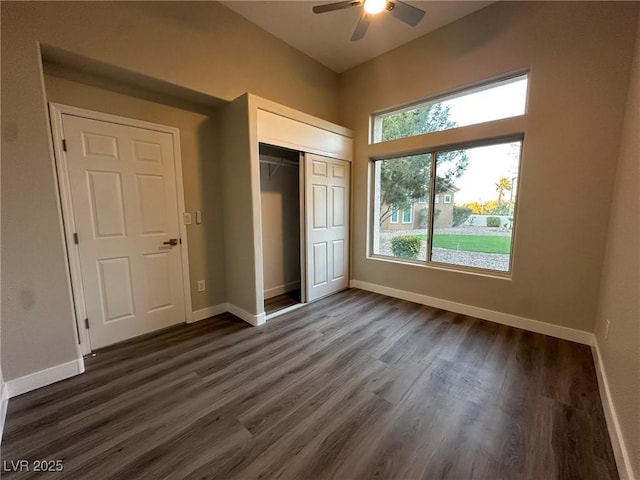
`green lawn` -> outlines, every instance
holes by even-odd
[[[510,253],[511,245],[511,236],[505,236],[468,235],[443,234],[436,234],[434,237],[433,246],[439,248],[486,253],[493,253],[506,254]],[[427,237],[425,233],[417,236],[426,241]]]

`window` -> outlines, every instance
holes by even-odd
[[[374,256],[459,269],[473,269],[504,274],[511,272],[512,256],[512,239],[518,196],[521,149],[524,136],[522,116],[526,110],[529,73],[505,76],[501,80],[479,83],[475,87],[378,113],[372,115],[372,143],[378,143],[371,164],[370,254]],[[492,124],[486,137],[479,137],[481,129],[461,129],[454,135],[455,145],[441,146],[444,137],[428,133],[498,120],[504,120]],[[407,141],[402,139],[417,137]]]
[[[525,114],[528,79],[528,73],[486,84],[449,95],[438,97],[402,108],[373,115],[372,122],[372,142],[376,143],[403,138],[506,118]]]
[[[389,257],[414,258],[426,260],[426,250],[421,246],[426,235],[428,204],[416,211],[417,219],[410,228],[399,229],[390,225],[398,223],[397,208],[411,212],[416,199],[423,197],[430,199],[430,175],[432,155],[428,153],[395,158],[375,162],[374,171],[375,178],[373,223],[375,223],[373,239],[373,254]],[[416,232],[417,238],[407,240],[407,230],[413,231],[415,226],[419,227]],[[413,249],[414,256],[407,253],[406,245]]]
[[[512,141],[471,146],[374,161],[373,243],[372,254],[381,256],[401,258],[433,264],[472,268],[504,273],[510,272],[512,249],[512,236],[516,206],[522,137]],[[411,215],[414,203],[424,195],[430,200],[425,208],[416,211],[417,219],[410,228],[399,231],[389,228],[389,220],[398,219],[398,212],[388,205],[401,206],[403,224],[407,212]],[[436,202],[442,194],[443,204]],[[435,189],[433,196],[430,191],[432,184]]]

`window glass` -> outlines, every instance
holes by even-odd
[[[429,211],[428,204],[420,203],[420,199],[429,199],[430,172],[432,155],[428,153],[377,161],[374,168],[373,235],[373,254],[417,260],[426,260],[426,238]],[[394,213],[392,206],[403,211],[403,223],[392,222]]]
[[[434,219],[431,261],[436,262],[504,272],[510,271],[513,224],[516,205],[521,142],[512,142],[438,153],[436,157],[436,190],[451,192],[445,195],[445,204],[439,217]],[[449,156],[466,157],[466,165],[462,172],[458,171],[456,165],[450,161],[442,161]],[[446,201],[448,195],[451,201]]]
[[[373,130],[372,141],[376,143],[403,138],[506,118],[525,114],[528,74],[518,76],[469,89],[450,95],[437,98],[397,110],[374,115],[372,123]]]

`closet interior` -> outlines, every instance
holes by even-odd
[[[264,311],[267,316],[282,310],[304,302],[303,284],[304,272],[303,251],[301,247],[301,233],[303,229],[301,186],[304,182],[302,156],[300,152],[280,147],[259,143],[262,231],[264,298]]]

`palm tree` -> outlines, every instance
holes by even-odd
[[[503,203],[503,197],[505,191],[512,191],[512,181],[504,177],[499,179],[499,180],[495,185],[498,193],[498,197],[497,201],[499,205]]]

